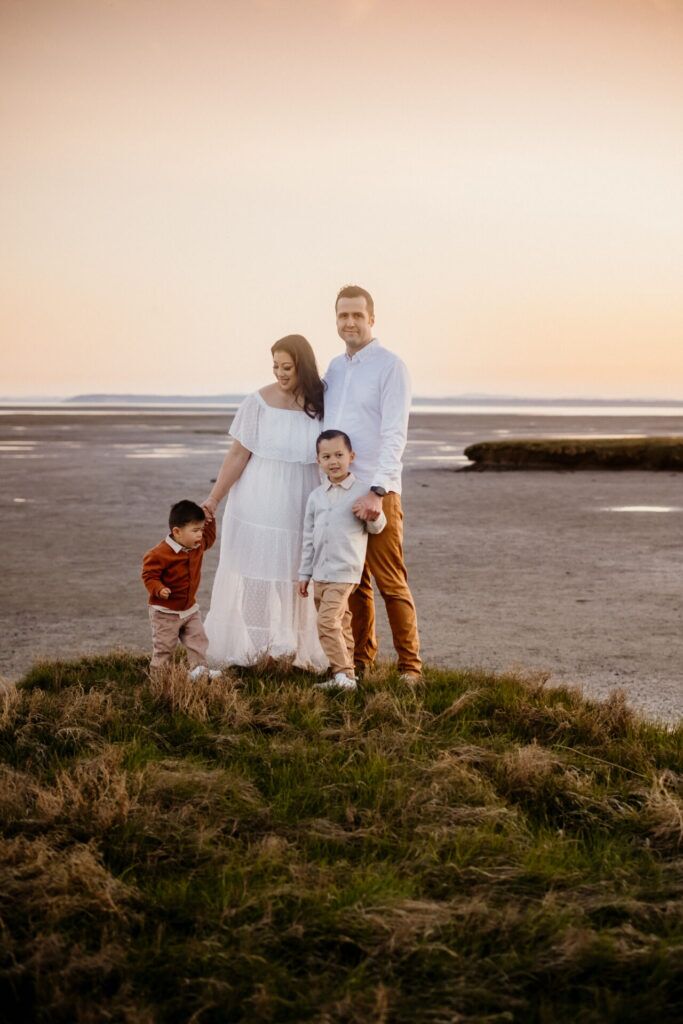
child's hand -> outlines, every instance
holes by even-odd
[[[382,511],[382,498],[373,492],[368,492],[367,494],[356,500],[352,507],[352,511],[356,517],[363,521],[374,521],[378,518]]]
[[[167,587],[163,587],[159,592],[159,596],[163,599],[168,599],[171,595],[171,590]]]
[[[309,585],[308,581],[299,581],[298,586],[298,593],[300,597],[304,598],[308,596],[308,591]]]

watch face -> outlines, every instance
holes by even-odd
[[[387,493],[385,489],[379,486],[374,486],[369,489],[380,497],[384,497]]]

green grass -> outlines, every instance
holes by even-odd
[[[633,469],[678,471],[683,470],[683,437],[592,438],[559,439],[509,439],[476,443],[465,448],[465,455],[475,463],[471,469]]]
[[[28,1020],[53,1024],[287,1021],[429,1024],[452,1022],[639,1022],[659,1015],[669,1023],[683,1020],[683,732],[639,720],[617,695],[605,704],[590,703],[574,692],[515,677],[430,670],[423,690],[409,691],[385,668],[355,694],[331,696],[312,689],[313,678],[298,671],[256,669],[223,681],[188,683],[181,665],[152,683],[144,659],[120,655],[36,666],[0,703],[0,1017],[9,1024]]]

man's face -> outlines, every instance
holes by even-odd
[[[338,300],[336,310],[336,320],[338,333],[346,345],[348,351],[358,351],[370,342],[373,336],[372,330],[374,323],[374,316],[370,316],[367,307],[367,301],[363,295],[358,297],[343,297]]]

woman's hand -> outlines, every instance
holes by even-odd
[[[297,588],[299,596],[303,598],[308,596],[309,581],[299,581]]]
[[[214,497],[209,496],[200,504],[205,513],[207,521],[210,522],[215,518],[218,503]]]

